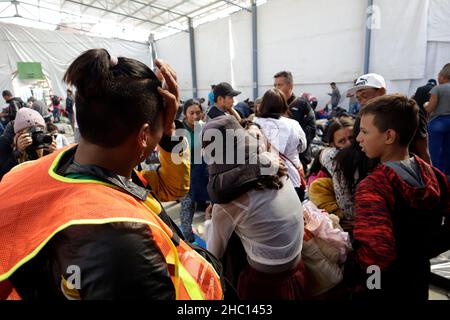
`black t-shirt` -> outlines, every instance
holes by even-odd
[[[293,94],[287,101],[290,111],[292,115],[292,119],[298,121],[305,134],[307,142],[307,148],[303,153],[299,154],[300,160],[305,169],[312,160],[311,142],[314,138],[316,134],[315,116],[314,111],[311,106],[309,102],[306,98],[302,97],[296,98]]]
[[[430,91],[434,86],[430,84],[417,88],[414,98],[417,103],[419,107],[419,122],[417,130],[412,142],[411,145],[414,146],[416,140],[424,138],[427,136],[427,126],[428,124],[427,113],[424,108],[424,104],[429,101],[430,97]]]
[[[69,96],[67,96],[66,101],[66,110],[69,114],[73,114],[73,106],[74,102],[73,97]]]
[[[427,123],[428,125],[427,117],[427,113],[424,108],[423,106],[419,106],[419,120],[418,127],[416,131],[416,133],[413,139],[413,143],[416,139],[425,138],[427,135]]]
[[[415,94],[414,97],[415,100],[419,106],[419,107],[423,107],[424,104],[429,101],[430,97],[430,92],[431,90],[434,86],[430,84],[427,84],[427,85],[420,87],[417,89]]]

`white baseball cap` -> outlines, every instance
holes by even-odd
[[[361,76],[357,79],[355,86],[349,89],[348,89],[347,93],[350,94],[354,94],[358,91],[362,89],[371,88],[386,88],[386,84],[385,80],[381,75],[373,73],[369,73]]]

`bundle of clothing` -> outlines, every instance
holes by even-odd
[[[302,258],[305,263],[308,294],[313,298],[330,290],[339,284],[343,278],[343,265],[347,258],[348,253],[352,250],[349,234],[343,231],[339,224],[339,218],[333,214],[329,214],[325,211],[317,208],[310,200],[303,203],[305,228],[303,241]]]

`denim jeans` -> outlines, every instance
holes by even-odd
[[[355,102],[349,105],[349,113],[352,114],[356,115],[359,111],[360,107],[359,102]]]
[[[52,115],[53,113],[53,118],[54,122],[60,122],[60,109],[56,108],[53,108]]]
[[[450,175],[450,115],[445,115],[443,116],[439,116],[434,119],[430,122],[428,126],[429,140],[429,149],[433,165],[447,175]]]

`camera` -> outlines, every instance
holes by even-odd
[[[44,129],[40,127],[35,126],[31,126],[29,130],[29,133],[32,139],[32,145],[29,146],[30,149],[39,149],[43,148],[52,144],[53,139],[51,135],[44,132]]]

